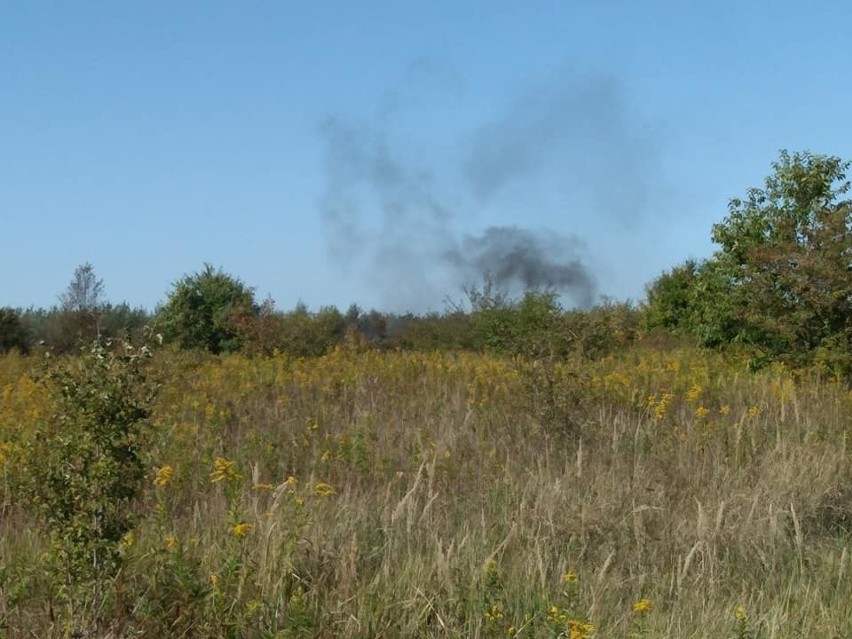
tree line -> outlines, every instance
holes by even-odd
[[[42,346],[61,352],[73,351],[84,341],[136,333],[148,326],[166,342],[185,349],[201,349],[215,354],[239,351],[260,355],[284,352],[297,356],[318,356],[337,346],[431,350],[480,350],[535,357],[577,354],[593,358],[644,338],[686,340],[704,347],[731,350],[747,357],[755,367],[778,361],[793,366],[814,366],[844,376],[852,375],[852,201],[845,197],[851,187],[846,175],[850,163],[834,156],[781,151],[762,187],[748,188],[744,196],[730,199],[726,218],[712,227],[712,239],[718,248],[707,260],[690,259],[664,273],[648,285],[646,298],[639,303],[605,303],[584,311],[563,309],[554,291],[531,290],[515,300],[496,288],[486,274],[482,286],[467,288],[465,301],[448,305],[444,312],[420,315],[365,311],[354,304],[344,312],[330,306],[311,312],[302,304],[289,311],[278,310],[270,299],[259,303],[252,288],[236,277],[210,265],[177,281],[162,306],[153,313],[124,304],[112,305],[102,301],[104,287],[90,264],[81,265],[53,310],[0,308],[0,351],[17,349],[25,353]]]

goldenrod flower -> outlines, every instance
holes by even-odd
[[[576,572],[572,571],[566,571],[561,577],[562,583],[569,583],[578,581],[578,576]]]
[[[687,392],[685,398],[687,402],[692,403],[697,403],[697,401],[701,395],[703,389],[700,384],[694,383],[691,388]]]
[[[168,486],[171,482],[173,477],[173,467],[168,464],[157,469],[155,478],[153,483],[157,486],[164,487]]]
[[[504,614],[502,610],[498,604],[492,604],[489,610],[484,613],[484,617],[487,621],[491,622],[496,621],[503,618]]]
[[[268,483],[259,483],[254,486],[255,490],[264,491],[268,491],[273,489],[274,487],[272,484]]]
[[[240,476],[236,468],[236,462],[222,457],[218,457],[214,460],[213,469],[210,476],[212,482],[233,481],[240,479]]]
[[[330,485],[326,483],[320,482],[315,485],[314,490],[315,494],[321,497],[330,496],[336,494],[335,489]]]
[[[119,548],[123,551],[128,549],[132,547],[135,543],[135,536],[134,531],[131,530],[126,533],[119,544]]]
[[[701,419],[705,418],[710,413],[710,409],[707,408],[703,406],[699,406],[698,408],[697,406],[695,413],[697,418]]]
[[[237,537],[241,538],[245,537],[248,532],[252,527],[252,525],[244,522],[241,522],[234,525],[231,529],[232,534]]]
[[[175,535],[168,535],[165,539],[165,545],[167,549],[175,549],[178,545],[178,541]]]
[[[597,631],[594,625],[590,623],[576,620],[569,620],[567,624],[569,631],[568,639],[588,639]]]
[[[738,622],[742,623],[747,620],[747,616],[743,607],[744,606],[737,606],[735,610],[735,617]]]
[[[648,599],[641,599],[632,605],[632,609],[634,613],[638,614],[642,614],[646,613],[650,611],[652,607],[652,602]]]

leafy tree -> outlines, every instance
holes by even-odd
[[[155,325],[166,340],[175,342],[185,349],[203,349],[215,354],[237,350],[240,346],[241,340],[233,324],[234,313],[239,311],[241,315],[258,315],[259,309],[255,302],[253,290],[238,279],[205,263],[205,268],[200,272],[185,276],[175,283],[166,303],[158,312]]]
[[[675,267],[661,275],[646,287],[647,299],[645,310],[645,323],[648,329],[662,329],[673,334],[691,331],[691,314],[694,294],[698,272],[698,264],[693,260],[688,260],[683,264]]]
[[[19,314],[15,309],[9,308],[0,308],[0,353],[6,353],[13,349],[16,349],[23,353],[27,353],[29,349],[29,342],[27,332],[25,327],[21,322]]]
[[[696,290],[696,296],[705,297],[705,315],[710,311],[727,325],[720,335],[704,335],[705,341],[728,336],[724,332],[735,331],[734,339],[755,349],[761,359],[780,359],[798,364],[811,362],[820,353],[852,350],[852,201],[843,198],[851,188],[846,176],[850,163],[831,156],[782,151],[763,187],[749,189],[744,199],[734,198],[729,202],[729,213],[723,222],[713,227],[713,239],[721,248],[708,264]],[[697,327],[713,334],[712,325],[699,322]]]

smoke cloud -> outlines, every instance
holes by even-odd
[[[516,96],[494,119],[454,133],[452,151],[438,159],[423,152],[415,131],[401,129],[385,114],[360,122],[345,117],[328,117],[319,128],[325,143],[326,188],[319,202],[332,258],[350,275],[361,279],[380,292],[383,304],[397,310],[426,310],[447,296],[489,274],[495,284],[512,293],[532,287],[554,289],[573,305],[588,306],[594,303],[598,289],[594,260],[590,258],[581,232],[591,219],[623,220],[641,209],[648,182],[646,173],[648,144],[630,123],[626,108],[615,84],[563,73]],[[497,222],[507,209],[523,206],[539,192],[558,193],[549,206],[559,210],[560,233],[537,224],[521,224],[517,213]],[[477,224],[484,218],[492,223]]]
[[[582,243],[578,239],[552,234],[546,237],[525,229],[509,226],[487,228],[481,236],[464,236],[459,246],[447,251],[444,257],[470,280],[487,273],[498,285],[508,289],[553,289],[568,294],[574,302],[582,306],[589,306],[594,302],[595,280],[581,260],[572,257]]]

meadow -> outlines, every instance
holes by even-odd
[[[146,475],[135,527],[121,541],[122,564],[94,610],[71,611],[99,621],[92,637],[438,638],[738,637],[852,637],[852,580],[849,576],[852,488],[848,433],[852,424],[852,392],[838,382],[773,366],[754,373],[730,358],[693,348],[656,348],[638,345],[599,359],[529,360],[484,354],[385,352],[348,344],[318,358],[219,356],[162,349],[148,365],[161,386],[146,429]],[[58,604],[63,592],[43,565],[50,541],[18,487],[37,460],[26,459],[27,441],[53,413],[45,388],[30,377],[39,357],[10,354],[0,358],[0,467],[3,479],[0,527],[0,633],[6,637],[63,637],[71,632]]]

